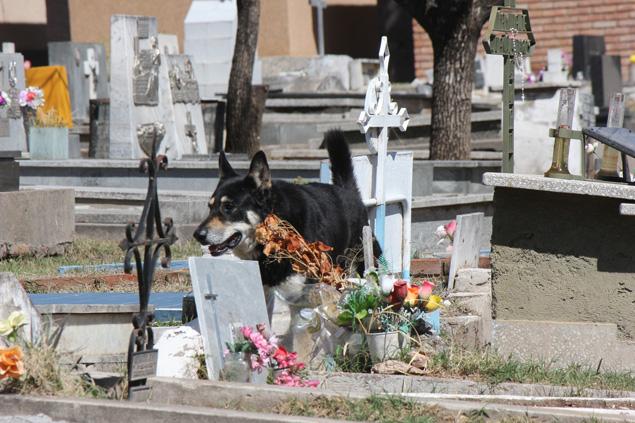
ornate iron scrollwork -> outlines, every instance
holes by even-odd
[[[132,261],[134,257],[138,283],[140,308],[139,313],[134,316],[132,321],[134,329],[131,334],[128,353],[128,367],[129,399],[141,392],[149,390],[145,385],[147,377],[155,374],[157,353],[154,348],[154,338],[151,324],[155,316],[147,310],[149,301],[155,268],[162,251],[161,265],[167,268],[171,259],[171,246],[177,239],[172,219],[168,218],[162,221],[157,192],[157,182],[158,172],[167,168],[168,161],[165,155],[156,155],[165,133],[165,128],[160,122],[138,126],[137,134],[141,148],[149,156],[140,161],[140,170],[148,174],[149,180],[148,189],[142,213],[138,224],[130,223],[126,226],[125,238],[119,245],[125,252],[124,269],[127,274],[133,271]],[[140,252],[139,247],[143,247],[143,260]]]

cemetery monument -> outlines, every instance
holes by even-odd
[[[159,48],[156,18],[143,16],[113,15],[111,19],[111,70],[110,93],[110,159],[134,159],[142,157],[143,153],[137,141],[137,134],[141,127],[150,127],[156,122],[163,123],[165,130],[165,137],[159,153],[167,155],[171,159],[179,159],[183,153],[176,129],[174,110],[169,82],[167,62],[165,55]]]

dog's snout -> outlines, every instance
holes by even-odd
[[[203,243],[206,241],[207,236],[208,232],[206,228],[197,228],[194,232],[193,236],[198,242]]]

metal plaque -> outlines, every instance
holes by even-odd
[[[162,123],[156,122],[153,123],[137,125],[137,136],[139,144],[142,150],[148,157],[152,157],[153,148],[154,148],[155,155],[162,140],[165,135],[165,126]]]
[[[16,67],[17,65],[15,61],[11,61],[9,67],[8,79],[9,85],[9,89],[7,93],[11,101],[11,102],[7,111],[7,117],[11,119],[20,119],[22,116],[22,112],[20,108],[19,100],[18,81]]]
[[[158,350],[156,349],[141,351],[132,353],[129,378],[130,381],[135,381],[148,378],[156,375],[158,356]]]
[[[200,102],[199,90],[197,81],[194,76],[192,62],[188,59],[186,59],[182,67],[175,63],[169,71],[169,77],[171,90],[173,98],[173,103],[192,103],[196,104]]]
[[[135,402],[144,402],[150,399],[150,395],[152,392],[151,386],[142,385],[140,386],[133,386],[129,387],[128,394],[128,400]]]
[[[7,117],[10,119],[22,119],[22,113],[19,102],[19,94],[18,89],[12,86],[7,93],[11,101],[11,102],[7,110]]]
[[[0,118],[0,137],[5,138],[11,137],[10,136],[10,123],[8,118]]]
[[[138,18],[137,21],[137,37],[140,38],[149,38],[150,26],[150,19],[148,18]]]
[[[158,105],[158,95],[160,55],[157,49],[150,49],[146,50],[141,50],[135,57],[135,64],[133,72],[133,97],[135,105],[154,106]]]

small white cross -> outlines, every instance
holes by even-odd
[[[88,77],[89,93],[89,99],[97,99],[97,77],[100,71],[99,68],[99,63],[96,59],[95,49],[89,47],[86,51],[86,59],[83,63],[84,67],[84,76]]]
[[[405,108],[399,109],[396,103],[391,101],[391,86],[388,73],[388,69],[390,54],[387,42],[387,37],[382,36],[379,55],[380,70],[378,76],[372,79],[369,83],[365,99],[364,109],[360,114],[358,121],[362,132],[365,136],[369,149],[373,154],[377,154],[377,166],[374,197],[377,202],[377,208],[375,220],[375,235],[383,249],[384,246],[385,210],[384,178],[389,128],[399,128],[402,132],[406,130],[409,122],[409,116]]]

